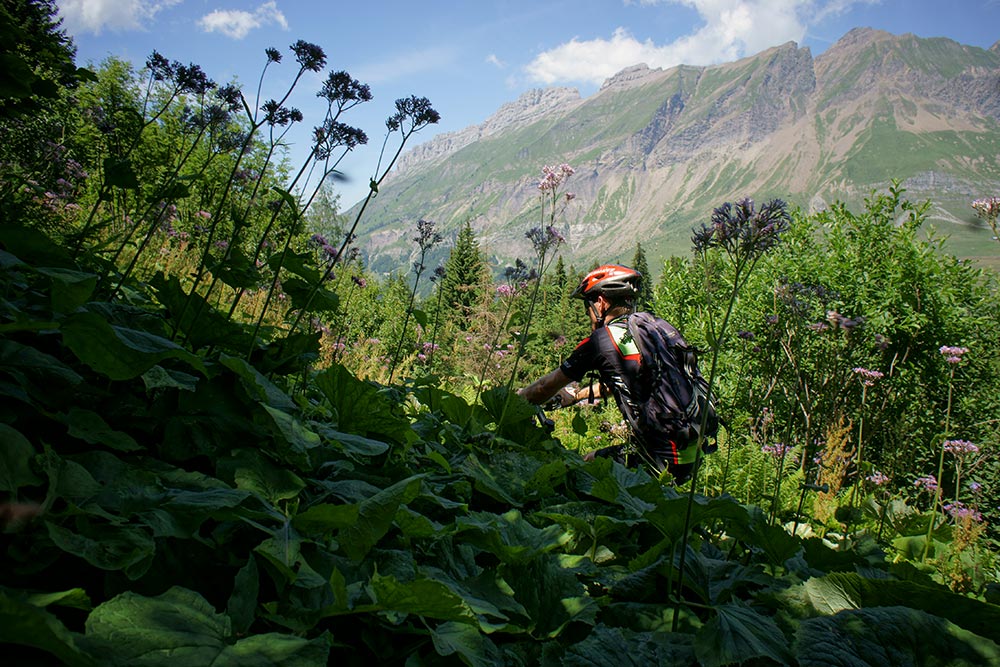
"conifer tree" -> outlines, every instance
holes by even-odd
[[[479,300],[489,278],[485,260],[480,249],[478,241],[470,223],[467,221],[460,230],[445,266],[446,272],[440,288],[444,290],[444,302],[448,304],[454,312],[460,313],[464,318],[468,318]]]
[[[632,261],[632,267],[642,275],[642,280],[640,281],[639,292],[636,304],[637,310],[641,311],[652,312],[653,306],[653,297],[652,280],[645,254],[640,243],[636,243],[636,251]]]

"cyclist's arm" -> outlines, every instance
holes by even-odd
[[[518,390],[519,394],[532,404],[541,404],[557,394],[561,389],[571,382],[571,379],[563,372],[561,368],[557,369],[543,376],[528,386]]]

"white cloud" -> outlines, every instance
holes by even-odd
[[[529,80],[546,85],[575,82],[599,85],[607,78],[628,66],[644,63],[653,68],[669,68],[680,64],[707,65],[734,60],[789,41],[801,42],[809,26],[831,16],[843,13],[855,4],[872,4],[880,0],[630,0],[626,4],[638,4],[652,11],[667,11],[650,7],[657,5],[681,5],[694,9],[703,23],[696,30],[668,44],[658,45],[651,40],[639,41],[626,28],[618,27],[610,39],[572,40],[540,54],[524,68]]]
[[[506,63],[500,59],[495,54],[491,54],[486,57],[486,62],[495,66],[500,69],[506,68]]]
[[[275,24],[287,30],[288,25],[284,15],[277,7],[276,2],[270,1],[264,3],[252,12],[241,10],[215,10],[199,19],[198,24],[205,32],[219,32],[233,39],[243,39],[250,31],[268,24]]]
[[[179,3],[182,0],[59,0],[57,5],[67,31],[71,34],[78,34],[84,32],[99,34],[106,28],[116,31],[135,30],[143,30],[159,11]]]

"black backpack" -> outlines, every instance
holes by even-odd
[[[628,316],[628,329],[639,349],[641,356],[639,384],[642,394],[637,397],[635,414],[628,417],[634,431],[641,438],[664,438],[674,441],[679,449],[685,449],[697,440],[703,418],[705,418],[702,447],[706,453],[716,450],[714,439],[719,430],[720,420],[714,400],[708,400],[708,383],[698,369],[696,350],[688,345],[677,329],[666,321],[645,312],[638,312]]]

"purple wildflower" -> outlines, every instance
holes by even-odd
[[[943,508],[952,518],[958,522],[970,521],[978,523],[982,521],[982,515],[978,510],[966,506],[962,503],[958,501],[954,501],[944,505]]]
[[[889,481],[889,477],[880,471],[875,470],[871,475],[868,475],[866,479],[872,483],[877,486],[881,486]]]
[[[959,364],[962,360],[962,356],[969,351],[967,347],[949,346],[941,346],[938,351],[946,357],[945,361],[950,364]]]
[[[914,482],[914,486],[919,489],[923,489],[929,491],[937,491],[938,485],[936,478],[930,475],[926,475],[916,479]]]
[[[978,453],[979,449],[975,444],[966,440],[946,440],[943,444],[944,451],[951,453],[957,456],[963,456],[967,454],[971,454]]]
[[[853,372],[858,375],[865,386],[873,386],[876,380],[881,379],[884,374],[879,371],[866,369],[861,367],[854,367]]]

